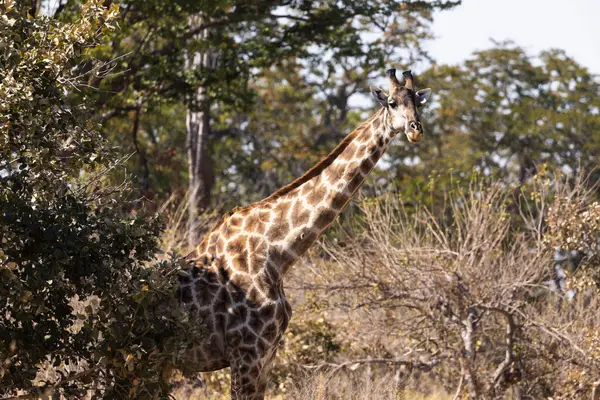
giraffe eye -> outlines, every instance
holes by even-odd
[[[394,108],[398,105],[397,104],[394,100],[389,100],[389,102],[388,103],[390,107]]]

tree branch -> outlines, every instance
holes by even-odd
[[[332,363],[324,363],[316,365],[305,365],[304,367],[308,369],[318,370],[327,369],[331,369],[335,372],[347,368],[353,370],[362,365],[380,364],[385,365],[406,366],[411,370],[416,369],[427,372],[434,368],[441,360],[435,357],[431,362],[424,362],[412,360],[388,359],[361,359],[349,361],[340,364]]]

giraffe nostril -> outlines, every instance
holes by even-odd
[[[423,127],[422,127],[420,122],[412,121],[409,125],[411,130],[416,131],[414,132],[419,132],[419,133],[423,132]]]

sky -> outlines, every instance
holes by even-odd
[[[564,49],[569,56],[592,72],[600,75],[600,0],[463,0],[462,4],[452,10],[435,13],[432,28],[436,39],[429,42],[425,47],[439,64],[456,64],[466,59],[473,51],[486,49],[492,47],[491,39],[498,41],[510,39],[523,48],[530,54],[535,55],[540,51],[555,48]]]

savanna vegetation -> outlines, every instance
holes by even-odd
[[[175,296],[178,271],[190,267],[181,259],[222,213],[263,198],[309,168],[377,108],[364,95],[389,66],[428,65],[415,73],[419,87],[433,87],[433,98],[422,114],[426,138],[416,146],[400,136],[336,224],[292,269],[284,282],[295,312],[272,373],[269,396],[288,399],[420,399],[600,399],[600,213],[597,162],[600,151],[600,79],[559,48],[532,55],[513,42],[494,43],[457,65],[436,65],[424,49],[435,13],[461,6],[459,1],[394,1],[100,0],[0,1],[0,399],[41,398],[220,398],[229,394],[228,371],[199,375],[182,360],[184,351],[203,338],[203,330],[179,308]]]

